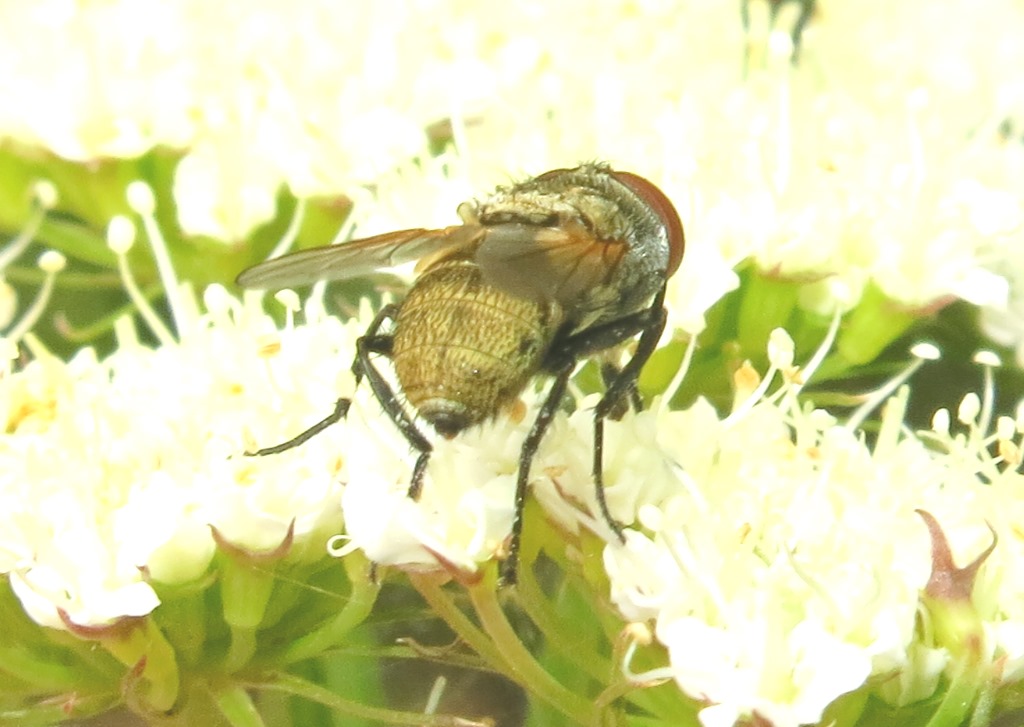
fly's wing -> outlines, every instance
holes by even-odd
[[[557,226],[537,226],[520,223],[506,223],[489,226],[475,253],[475,258],[487,282],[522,298],[538,300],[555,300],[567,308],[587,298],[595,289],[610,282],[629,246],[623,240],[600,240],[581,223],[564,222]]]
[[[477,225],[459,225],[437,230],[414,229],[391,232],[355,241],[304,250],[269,260],[244,270],[235,280],[241,287],[275,289],[312,283],[321,280],[347,279],[365,275],[381,268],[390,267],[429,256],[433,259],[439,259],[476,246],[483,234],[483,229]]]

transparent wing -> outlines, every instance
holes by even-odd
[[[491,226],[476,250],[475,258],[487,282],[520,297],[541,300],[555,300],[568,307],[586,298],[598,287],[612,280],[620,261],[627,251],[627,243],[617,240],[605,241],[597,239],[583,224],[564,223],[556,227],[542,227],[510,223]]]
[[[354,241],[299,251],[263,262],[245,270],[235,280],[242,287],[272,289],[308,284],[321,280],[345,279],[362,276],[382,268],[390,267],[429,256],[435,260],[475,246],[484,234],[484,229],[476,225],[459,225],[437,230],[415,229],[396,231]]]

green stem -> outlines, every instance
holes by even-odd
[[[274,577],[272,573],[260,570],[231,558],[225,558],[221,572],[221,590],[224,618],[231,630],[231,642],[224,666],[226,672],[233,673],[247,665],[256,651],[256,632],[263,619],[274,584]]]
[[[349,557],[344,559],[347,567],[352,561],[357,561],[358,573],[355,568],[348,568],[352,587],[349,600],[339,613],[328,623],[294,642],[284,654],[284,663],[289,664],[316,656],[344,642],[346,636],[370,615],[380,589],[380,585],[370,580],[365,574],[365,561]]]
[[[450,715],[433,715],[405,712],[372,707],[345,699],[328,689],[292,675],[280,675],[272,681],[253,683],[247,686],[258,689],[278,691],[323,705],[335,711],[363,719],[391,725],[409,725],[415,727],[487,727],[487,723],[480,722]]]
[[[73,691],[67,694],[64,701],[57,700],[38,702],[27,707],[14,709],[0,709],[0,727],[50,727],[57,724],[66,724],[69,718],[83,718],[97,715],[110,710],[121,703],[122,697],[116,693],[105,693],[81,695]]]
[[[234,673],[245,667],[252,659],[256,653],[257,645],[256,633],[254,629],[246,628],[232,627],[229,649],[224,661],[224,669],[226,673]]]
[[[22,646],[0,647],[0,682],[4,683],[0,690],[0,694],[5,694],[15,680],[33,690],[52,692],[69,691],[82,688],[83,684],[82,674],[60,661],[39,656]]]
[[[216,691],[213,695],[214,701],[221,712],[233,727],[266,727],[264,722],[247,690],[243,686],[234,685],[229,688]]]
[[[991,681],[982,686],[969,725],[972,727],[985,727],[992,723],[992,715],[996,702],[996,696],[993,682]]]
[[[55,290],[82,290],[89,291],[104,290],[121,291],[123,286],[120,276],[115,272],[77,272],[64,269],[55,281]],[[4,270],[5,277],[9,282],[27,285],[40,285],[46,279],[46,273],[42,272],[36,265],[11,265]]]
[[[98,640],[106,650],[131,670],[142,663],[141,679],[146,686],[143,696],[146,701],[146,708],[158,712],[167,711],[174,705],[179,695],[180,683],[176,653],[156,623],[150,618],[144,618],[126,632]]]
[[[179,593],[172,594],[161,593],[161,607],[154,612],[153,617],[174,647],[184,671],[201,662],[207,643],[207,631],[206,614],[201,594]]]
[[[533,568],[525,567],[520,569],[520,578],[516,589],[517,601],[548,641],[578,669],[600,683],[604,683],[612,668],[606,657],[589,648],[573,635],[573,629],[567,629],[559,620],[550,603],[541,590],[533,574]]]
[[[434,613],[444,620],[449,627],[487,663],[499,673],[505,673],[506,663],[496,647],[490,640],[452,601],[444,591],[439,580],[434,576],[427,574],[408,573],[408,579],[428,604]]]
[[[494,570],[490,569],[487,576],[468,589],[472,602],[483,627],[499,651],[504,661],[511,670],[510,677],[530,692],[557,709],[578,724],[584,725],[593,723],[598,715],[591,701],[566,689],[558,682],[534,659],[508,621],[498,602]]]
[[[963,723],[978,695],[982,671],[976,660],[964,660],[960,671],[952,680],[939,706],[928,721],[926,727],[957,727]]]

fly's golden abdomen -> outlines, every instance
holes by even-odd
[[[442,435],[450,437],[468,427],[490,418],[516,398],[540,367],[559,323],[557,311],[550,305],[515,297],[485,283],[478,267],[469,260],[447,260],[429,269],[417,281],[400,308],[394,327],[392,356],[398,381],[409,403]]]

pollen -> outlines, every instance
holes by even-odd
[[[343,456],[339,455],[330,461],[328,467],[333,476],[337,476],[342,470],[346,461]]]
[[[256,484],[258,481],[258,471],[256,467],[252,465],[247,465],[236,470],[235,475],[235,479],[238,485],[246,487]]]
[[[521,398],[517,398],[509,405],[507,414],[511,423],[518,425],[524,420],[527,412],[527,407],[525,403]]]
[[[553,480],[563,476],[569,469],[569,467],[565,465],[552,465],[544,468],[544,473]]]
[[[760,376],[749,361],[745,361],[737,370],[733,375],[733,379],[737,401],[742,401],[752,394],[757,388],[760,383]]]
[[[52,400],[31,400],[20,403],[9,415],[5,431],[11,433],[24,428],[29,428],[43,432],[56,417],[56,402]]]
[[[259,346],[256,353],[261,357],[266,358],[270,358],[278,354],[281,350],[281,343],[279,338],[276,336],[269,336],[259,342]]]

